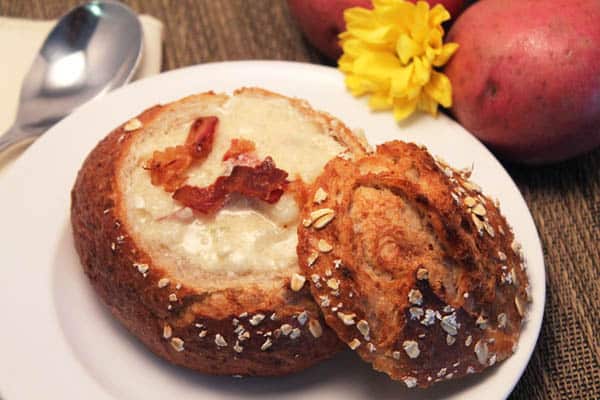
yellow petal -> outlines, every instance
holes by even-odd
[[[341,72],[350,73],[353,71],[354,59],[354,58],[346,54],[343,54],[338,61],[338,66]]]
[[[395,42],[396,32],[392,25],[385,25],[372,28],[357,28],[353,27],[348,29],[352,32],[355,37],[369,44],[380,45],[387,45],[391,44]]]
[[[406,67],[400,68],[392,74],[390,91],[390,95],[394,97],[401,97],[406,95],[406,92],[411,80],[411,78],[414,68],[414,64],[410,64]]]
[[[412,78],[412,82],[414,85],[423,86],[429,81],[431,73],[431,65],[426,58],[420,57],[416,57],[413,62],[414,66],[414,72]]]
[[[450,58],[457,50],[459,46],[457,43],[449,43],[445,43],[440,54],[436,56],[432,64],[437,67],[440,67],[446,64]]]
[[[373,11],[365,8],[359,7],[346,8],[343,15],[347,27],[353,26],[365,28],[363,27],[373,26]]]
[[[392,102],[387,94],[383,92],[379,92],[377,93],[373,93],[369,100],[369,105],[371,109],[376,111],[383,110],[387,110],[392,108]]]
[[[361,96],[369,92],[370,86],[369,82],[359,76],[350,74],[345,77],[345,81],[346,85],[351,93],[355,96]]]
[[[397,121],[400,121],[405,119],[412,114],[416,110],[417,104],[417,99],[412,100],[402,99],[396,99],[394,102],[394,116]]]
[[[418,107],[419,109],[429,113],[434,116],[437,116],[438,104],[435,100],[430,97],[426,92],[422,92],[418,100]]]
[[[445,74],[432,70],[430,82],[424,87],[425,92],[434,100],[446,108],[451,107],[452,103],[452,91],[451,82]]]
[[[429,23],[428,19],[429,13],[429,5],[424,1],[418,1],[413,14],[413,18],[411,26],[411,34],[414,40],[420,43],[424,42],[426,37],[429,30]]]
[[[422,52],[422,47],[418,43],[413,40],[406,34],[401,34],[397,42],[396,51],[400,59],[403,64],[407,64],[411,61],[413,57],[420,55]]]
[[[440,25],[444,22],[449,20],[451,17],[450,13],[448,12],[442,4],[438,4],[432,8],[429,14],[429,24],[432,28]]]
[[[382,52],[371,52],[365,53],[355,60],[353,72],[366,78],[378,82],[388,84],[392,76],[401,66],[399,60],[393,54]]]

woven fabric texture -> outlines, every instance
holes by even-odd
[[[600,399],[600,148],[590,154],[552,166],[532,167],[504,164],[520,188],[534,217],[543,244],[547,274],[547,301],[544,324],[537,348],[524,375],[509,399]],[[165,24],[165,35],[163,71],[206,62],[246,59],[273,59],[320,63],[326,62],[302,37],[289,12],[285,0],[127,0],[128,4],[138,12],[153,15]],[[33,18],[56,18],[80,2],[75,0],[0,0],[0,15]]]

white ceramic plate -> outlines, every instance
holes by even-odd
[[[416,117],[401,125],[395,123],[390,113],[372,114],[363,101],[351,97],[344,88],[342,76],[335,69],[306,64],[251,61],[200,65],[167,73],[134,83],[102,98],[85,105],[54,127],[31,147],[0,179],[1,202],[0,213],[0,303],[3,307],[0,322],[0,395],[4,400],[27,399],[236,399],[240,398],[273,399],[392,399],[505,399],[523,372],[533,351],[542,322],[545,294],[545,274],[541,247],[534,224],[525,203],[513,181],[487,149],[456,123],[442,115],[436,119],[426,116]],[[231,92],[238,87],[253,85],[308,100],[314,107],[327,111],[343,120],[352,128],[363,128],[371,144],[397,138],[421,143],[457,167],[475,166],[473,178],[489,194],[500,199],[503,211],[523,245],[528,264],[533,298],[529,320],[524,327],[518,350],[511,358],[483,374],[441,384],[427,390],[410,390],[374,371],[349,351],[331,360],[299,374],[281,378],[255,378],[239,379],[200,375],[169,364],[152,355],[118,324],[96,298],[80,266],[73,247],[69,221],[70,191],[77,172],[85,157],[98,141],[116,126],[154,104],[174,100],[189,94],[210,90]]]

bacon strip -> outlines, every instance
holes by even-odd
[[[248,154],[254,152],[256,148],[254,142],[246,139],[239,139],[235,138],[231,140],[230,147],[224,155],[222,160],[226,161],[230,159],[237,159],[240,155]]]
[[[196,211],[207,214],[213,213],[222,208],[231,194],[236,193],[249,197],[254,197],[272,204],[278,201],[282,195],[288,183],[287,179],[288,173],[276,167],[271,157],[267,157],[264,161],[255,167],[243,166],[234,166],[231,175],[219,177],[212,185],[201,188],[185,185],[175,191],[173,198],[188,207]]]
[[[211,152],[214,140],[218,118],[214,116],[207,117],[202,117],[197,119],[191,126],[190,131],[186,140],[185,145],[193,158],[198,160],[206,158]]]
[[[173,192],[183,184],[187,179],[186,172],[194,161],[200,161],[205,159],[211,152],[214,140],[218,118],[213,116],[207,117],[200,117],[193,123],[188,134],[185,144],[173,147],[169,147],[161,151],[155,151],[152,158],[149,162],[146,167],[150,172],[152,185],[161,186],[168,192]]]

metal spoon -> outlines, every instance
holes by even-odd
[[[37,138],[51,126],[73,111],[79,105],[126,83],[130,80],[141,56],[142,44],[142,32],[141,25],[137,17],[128,7],[115,1],[105,0],[97,0],[75,8],[62,17],[46,39],[25,78],[21,90],[18,112],[14,124],[0,139],[0,153],[13,145]]]

